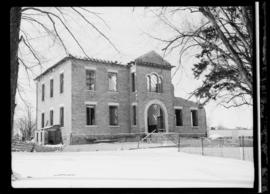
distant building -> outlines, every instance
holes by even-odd
[[[206,133],[206,114],[204,108],[193,102],[174,96],[174,88],[171,82],[171,70],[174,66],[171,65],[155,52],[152,51],[144,55],[125,65],[116,62],[94,59],[84,59],[71,56],[66,57],[48,69],[36,78],[37,98],[37,142],[44,142],[44,135],[43,131],[55,125],[60,125],[62,140],[65,144],[74,144],[87,143],[90,138],[101,138],[116,135],[131,135],[137,136],[153,132],[162,133],[177,133],[188,134],[192,136],[204,136]]]

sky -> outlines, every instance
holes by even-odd
[[[88,7],[87,10],[99,13],[95,14],[82,10],[86,18],[107,36],[119,51],[118,52],[98,33],[89,25],[77,16],[68,8],[61,9],[66,16],[67,25],[81,44],[88,56],[107,60],[118,61],[125,64],[146,53],[153,50],[165,58],[168,62],[177,67],[171,70],[173,76],[175,69],[179,69],[172,78],[172,82],[175,88],[175,96],[184,98],[188,98],[191,92],[200,85],[201,80],[195,80],[191,69],[193,64],[196,60],[193,55],[197,50],[192,50],[184,55],[179,66],[179,50],[176,50],[164,56],[162,49],[165,45],[160,41],[153,38],[154,37],[165,39],[172,38],[175,32],[156,17],[152,11],[159,8],[147,8],[139,7],[135,8],[129,7]],[[61,43],[42,31],[37,25],[33,26],[33,24],[28,21],[23,20],[21,24],[22,31],[28,36],[33,47],[37,48],[37,52],[42,63],[42,67],[39,66],[27,48],[21,44],[19,55],[27,64],[36,65],[28,76],[22,65],[20,66],[19,73],[19,92],[16,99],[18,105],[14,116],[19,119],[24,113],[24,101],[31,104],[34,111],[36,103],[36,93],[35,83],[33,79],[42,72],[60,60],[66,55]],[[209,126],[217,126],[221,125],[229,128],[240,127],[252,128],[253,122],[253,116],[252,107],[246,106],[228,109],[218,106],[216,102],[212,102],[205,107]],[[194,28],[203,21],[203,17],[199,14],[195,13],[184,12],[170,17],[170,22],[174,23],[181,30]],[[84,56],[80,49],[61,24],[56,22],[56,26],[58,31],[70,53],[76,56]],[[49,22],[42,17],[31,15],[51,27]],[[55,8],[47,8],[50,10],[55,12]],[[28,14],[36,14],[36,12],[28,12]],[[191,100],[196,100],[192,97]]]

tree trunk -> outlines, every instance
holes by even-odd
[[[13,124],[15,108],[16,104],[15,103],[16,91],[17,87],[18,73],[19,68],[18,55],[19,36],[21,19],[21,7],[12,7],[10,10],[10,72],[11,96],[11,139],[13,135]]]

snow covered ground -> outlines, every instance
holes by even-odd
[[[192,187],[222,187],[253,188],[254,172],[253,163],[249,161],[245,161],[233,159],[203,156],[177,152],[176,148],[157,148],[153,149],[127,150],[120,151],[74,152],[36,152],[32,153],[26,152],[12,152],[12,169],[22,177],[11,183],[14,188],[54,187],[58,188],[71,187],[103,188],[108,187],[112,188],[117,187],[125,188],[130,187],[173,187],[177,188]]]

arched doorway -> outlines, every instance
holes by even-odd
[[[155,132],[164,132],[165,130],[164,114],[162,109],[160,105],[156,104],[153,104],[148,108],[147,117],[148,133]]]
[[[151,101],[146,104],[144,113],[145,123],[145,133],[150,133],[156,130],[155,132],[168,132],[168,115],[167,110],[164,104],[160,101],[156,99]]]

